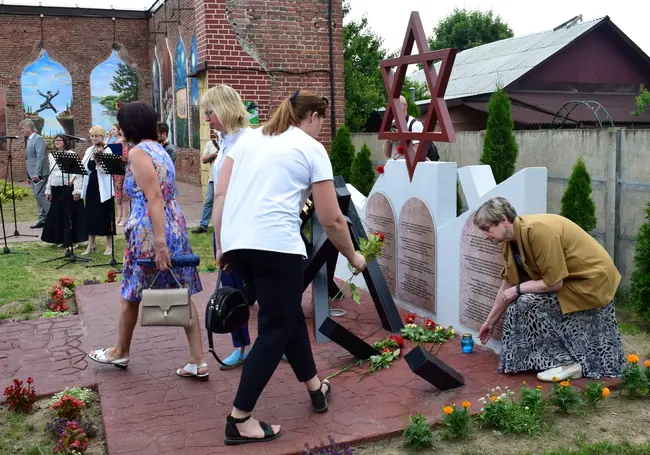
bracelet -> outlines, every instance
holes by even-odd
[[[520,296],[522,295],[520,289],[520,285],[519,282],[516,286],[516,291],[519,297]]]

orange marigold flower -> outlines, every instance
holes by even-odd
[[[559,381],[558,380],[558,378],[554,376],[553,378],[552,376],[552,381],[555,382]]]
[[[650,360],[646,360],[645,362],[644,360],[644,365],[646,368],[650,368]]]
[[[496,396],[494,395],[490,397],[490,400],[494,402],[494,401],[498,401],[499,398]]]
[[[538,385],[536,388],[539,390],[542,390],[543,388],[543,386],[542,385]]]
[[[565,381],[560,382],[560,385],[563,387],[568,387],[569,385],[569,381],[567,380]]]
[[[453,408],[451,406],[447,406],[443,408],[443,411],[445,415],[449,415],[453,413]]]
[[[627,361],[630,363],[634,364],[638,363],[639,359],[638,355],[634,354],[630,354],[629,356],[628,354]]]
[[[468,401],[463,401],[462,404],[463,408],[469,408],[471,405],[472,404]]]
[[[602,396],[603,397],[605,398],[609,396],[610,394],[610,389],[606,387],[604,387],[601,392]]]

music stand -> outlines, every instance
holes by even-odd
[[[110,176],[111,193],[113,193],[113,175],[125,175],[125,165],[122,161],[121,156],[118,156],[111,153],[99,153],[96,155],[100,165],[106,174]],[[111,238],[111,258],[109,262],[105,264],[100,264],[89,266],[89,268],[93,267],[110,266],[121,272],[114,255],[114,238],[117,233],[115,215],[115,201],[112,202],[111,209],[112,214],[111,219],[112,224],[111,229],[112,233]]]
[[[72,221],[72,198],[71,194],[67,194],[65,188],[65,174],[68,174],[68,179],[70,174],[77,175],[86,175],[83,165],[78,155],[73,152],[53,152],[52,154],[56,164],[62,172],[62,186],[64,189],[63,199],[65,216],[64,231],[64,245],[66,249],[66,255],[62,257],[54,258],[42,262],[45,263],[57,260],[62,260],[66,261],[55,269],[61,268],[71,263],[80,262],[90,262],[92,259],[77,257],[74,253],[74,248],[72,240],[72,234],[73,230]],[[67,253],[68,249],[70,252],[69,256]]]

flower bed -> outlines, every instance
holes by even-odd
[[[52,397],[37,400],[33,380],[29,377],[26,382],[16,379],[6,388],[4,393],[6,401],[0,408],[0,453],[11,453],[73,455],[89,454],[96,455],[106,454],[101,412],[98,396],[95,391],[76,387],[62,391]]]

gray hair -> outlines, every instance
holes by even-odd
[[[508,200],[502,197],[494,197],[482,204],[475,212],[473,216],[473,224],[479,228],[490,225],[496,225],[501,222],[503,216],[512,224],[517,216],[515,208],[510,203]]]
[[[31,119],[25,119],[20,122],[19,127],[29,127],[33,132],[36,131],[37,131],[37,129],[34,123]]]

